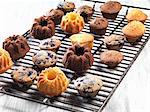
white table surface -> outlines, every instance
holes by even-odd
[[[106,106],[103,112],[150,112],[150,75],[150,51],[149,53],[150,46],[150,42],[148,42],[136,61],[135,62],[129,71],[124,79],[115,92]],[[57,4],[60,0],[27,0],[7,0],[3,1],[0,1],[0,45],[6,37],[7,37],[14,34],[20,34],[20,35],[27,31],[31,26],[35,17],[38,17],[46,13],[46,11],[50,10],[51,8],[55,8]],[[1,94],[0,95],[0,112],[54,112],[54,111],[58,112],[62,112],[62,110],[55,108],[28,101]],[[148,7],[150,8],[150,1],[148,0],[119,0],[124,4],[126,4],[139,6]],[[83,2],[79,2],[79,0],[73,0],[76,1],[77,6],[81,5]]]

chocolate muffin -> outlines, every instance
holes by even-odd
[[[116,1],[109,1],[100,6],[100,9],[103,16],[104,17],[108,19],[115,19],[117,16],[122,7],[120,3]]]
[[[49,18],[52,19],[55,24],[56,25],[60,24],[62,17],[64,14],[64,12],[62,10],[58,9],[51,9],[48,13]]]
[[[107,48],[110,50],[120,50],[122,47],[124,43],[125,39],[125,37],[120,35],[113,35],[115,34],[108,36],[104,38],[104,43],[105,43]]]
[[[97,35],[104,35],[106,31],[108,24],[108,23],[107,19],[98,17],[95,18],[95,19],[91,21],[90,26],[90,32]]]
[[[73,2],[69,2],[65,1],[64,2],[60,2],[57,7],[57,9],[58,9],[62,10],[65,14],[69,12],[73,12],[75,8],[75,4]]]
[[[83,17],[85,22],[89,22],[87,21],[91,19],[89,18],[91,18],[93,13],[94,13],[94,9],[91,7],[87,5],[83,5],[85,6],[82,6],[77,9],[77,13],[78,13]]]
[[[49,17],[45,16],[41,16],[41,17],[35,19],[31,29],[31,35],[35,38],[40,40],[52,37],[55,33],[55,24],[54,23]]]
[[[107,50],[109,51],[105,51],[101,53],[100,57],[101,63],[105,64],[110,68],[114,68],[122,61],[124,56],[122,55],[123,54],[118,51],[112,50]]]

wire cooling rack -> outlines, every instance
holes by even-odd
[[[42,94],[38,92],[36,85],[37,81],[26,91],[21,90],[15,87],[13,81],[11,77],[11,73],[14,68],[19,66],[32,67],[33,67],[32,57],[34,53],[40,50],[38,46],[40,42],[39,40],[35,39],[33,39],[30,35],[30,31],[27,31],[24,35],[27,39],[31,49],[23,59],[19,59],[12,68],[13,69],[9,70],[3,74],[0,75],[0,93],[3,93],[12,96],[24,99],[43,104],[51,106],[65,110],[77,112],[86,112],[97,111],[101,112],[107,103],[118,86],[130,68],[149,39],[150,33],[150,20],[148,19],[145,23],[146,31],[144,35],[140,41],[135,45],[132,45],[127,42],[126,41],[123,47],[120,51],[123,53],[124,57],[123,61],[114,69],[108,69],[106,65],[100,63],[100,61],[99,57],[100,53],[106,50],[106,48],[102,40],[104,36],[101,36],[95,35],[94,44],[92,51],[92,52],[94,56],[94,62],[93,66],[84,74],[90,74],[98,76],[103,80],[104,84],[102,88],[99,92],[97,96],[94,98],[84,98],[79,95],[77,91],[74,87],[73,80],[73,72],[67,69],[65,69],[62,63],[62,57],[70,45],[71,47],[71,43],[67,35],[61,30],[60,25],[56,26],[56,32],[55,34],[56,38],[60,39],[62,43],[57,53],[58,59],[56,66],[60,67],[71,81],[68,88],[66,92],[57,97],[50,97]],[[150,11],[150,9],[124,5],[122,5],[125,10],[124,14],[120,13],[117,17],[116,20],[109,20],[109,25],[106,32],[105,36],[107,36],[112,34],[116,34],[123,35],[122,33],[122,29],[127,23],[125,16],[130,8],[137,8]],[[85,0],[93,3],[93,4],[94,9],[96,5],[100,6],[100,4],[104,2],[91,0]],[[86,23],[84,28],[82,32],[85,32],[90,33],[89,27],[89,23]],[[93,19],[98,16],[102,16],[100,12],[99,11],[95,11],[92,18]]]

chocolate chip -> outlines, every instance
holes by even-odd
[[[49,58],[47,57],[44,59],[49,60]]]
[[[54,56],[50,53],[48,53],[48,56],[51,58]]]
[[[51,46],[52,47],[54,47],[56,45],[52,43]]]
[[[34,73],[32,71],[29,71],[28,76],[30,76]]]
[[[35,62],[38,64],[42,63],[38,60]]]
[[[91,87],[88,87],[89,90]]]
[[[48,45],[48,42],[46,42],[42,45]]]
[[[76,85],[79,87],[80,87],[80,84]]]
[[[79,81],[82,82],[83,82],[83,78],[82,80]]]

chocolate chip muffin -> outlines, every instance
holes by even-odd
[[[120,50],[122,47],[124,43],[125,39],[125,37],[120,35],[113,35],[115,34],[108,36],[104,38],[104,43],[105,43],[107,48],[110,50]]]
[[[58,9],[62,10],[65,14],[69,12],[73,12],[75,8],[75,4],[73,2],[63,1],[65,2],[60,2],[57,7],[57,9]]]
[[[123,54],[118,51],[112,50],[107,50],[109,51],[105,51],[100,54],[100,57],[101,63],[108,65],[109,68],[114,68],[122,61],[124,56],[122,55]]]
[[[51,38],[41,41],[40,46],[39,44],[40,49],[45,50],[49,50],[54,52],[58,52],[57,51],[59,48],[61,44],[61,41],[57,39],[53,38]]]
[[[81,96],[86,97],[95,97],[97,95],[103,84],[102,80],[97,76],[91,75],[86,75],[88,76],[80,77],[79,78],[75,80],[74,85],[75,83],[75,87],[78,91]]]
[[[104,35],[108,26],[108,22],[107,19],[98,17],[95,18],[95,19],[91,21],[90,26],[90,32],[97,35]]]
[[[14,70],[12,72],[12,77],[14,81],[19,87],[24,87],[22,88],[27,87],[28,87],[32,85],[37,75],[37,73],[34,69],[30,68],[28,68],[20,66],[21,67],[18,67]]]
[[[87,5],[84,5],[82,6],[77,9],[77,13],[78,13],[83,17],[85,22],[88,22],[92,16],[93,12],[94,14],[94,9],[91,7]]]
[[[40,69],[45,69],[46,68],[55,66],[57,61],[57,57],[55,52],[51,51],[41,50],[42,51],[38,51],[32,58],[32,60],[36,66]]]
[[[56,25],[60,24],[62,18],[64,14],[64,12],[62,10],[58,9],[52,9],[48,12],[47,16],[48,15],[51,20],[53,20],[53,21],[55,24]]]
[[[115,19],[117,16],[122,7],[120,3],[116,1],[109,1],[100,6],[100,9],[103,16],[104,17],[108,19]]]

